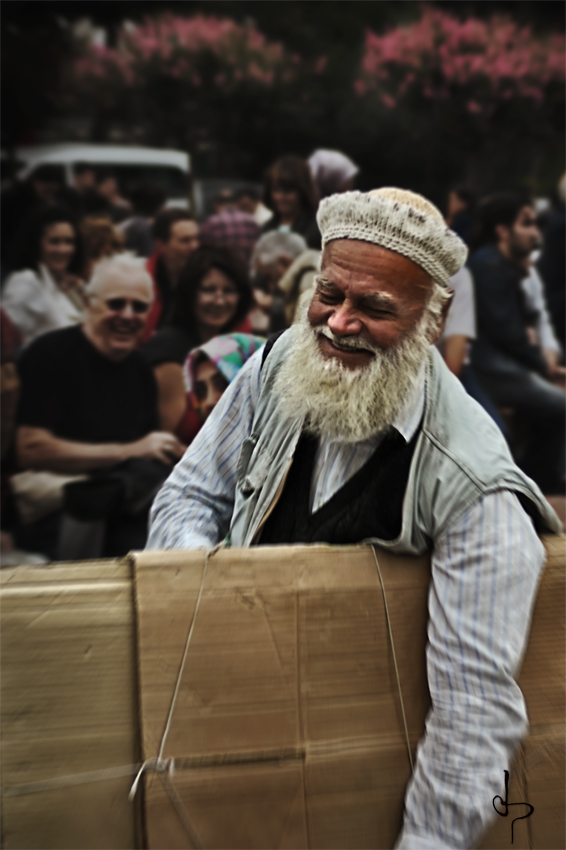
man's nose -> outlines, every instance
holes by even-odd
[[[362,328],[362,324],[359,318],[352,311],[348,305],[343,304],[335,309],[327,321],[327,325],[334,334],[338,335],[347,335],[358,334]]]
[[[213,387],[208,386],[206,398],[202,401],[201,409],[205,418],[207,418],[210,414],[220,399],[222,393],[220,393]]]
[[[135,317],[135,312],[133,308],[133,304],[129,301],[127,301],[123,309],[120,313],[121,317],[126,319],[130,319]]]

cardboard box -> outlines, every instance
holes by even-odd
[[[159,753],[199,593],[200,599],[162,757],[175,759],[176,770],[170,779],[149,771],[134,806],[127,800],[132,771],[104,780],[3,798],[3,848],[192,847],[186,824],[204,847],[391,847],[401,827],[404,793],[410,769],[382,593],[371,548],[361,547],[291,547],[219,551],[205,564],[204,552],[141,553],[131,560],[2,570],[3,788],[105,768],[122,770]],[[528,800],[536,809],[532,817],[515,823],[513,846],[510,842],[510,818],[498,818],[480,846],[485,848],[564,847],[564,538],[546,538],[549,559],[538,596],[528,650],[519,680],[527,700],[532,729],[511,771],[510,800]],[[379,560],[386,589],[411,747],[415,751],[429,703],[424,661],[429,573],[427,558],[399,558],[380,551]],[[133,607],[132,569],[135,573],[136,616]]]
[[[380,585],[371,548],[361,547],[293,547],[219,551],[205,566],[205,554],[188,553],[145,553],[137,557],[136,573],[143,750],[146,758],[158,756],[191,625],[192,632],[162,756],[181,765],[172,780],[182,804],[181,812],[204,847],[392,847],[401,827],[404,795],[410,771],[399,696]],[[533,729],[512,769],[508,800],[527,800],[536,806],[536,816],[515,823],[513,846],[509,819],[499,817],[480,845],[486,848],[563,846],[564,830],[564,771],[560,753],[564,740],[564,615],[564,539],[547,540],[550,556],[536,608],[532,635],[521,678]],[[426,603],[429,580],[428,558],[399,558],[380,551],[379,557],[387,598],[413,758],[430,702],[425,671]],[[150,848],[182,848],[194,846],[159,777],[152,773],[146,781],[146,823]]]
[[[127,775],[101,781],[12,796],[8,789],[93,771],[123,767],[137,762],[140,758],[136,671],[135,630],[130,562],[103,562],[7,568],[0,572],[2,587],[1,610],[1,633],[2,813],[2,848],[132,848],[136,846],[134,810],[126,799],[133,777]]]

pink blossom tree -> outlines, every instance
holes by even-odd
[[[378,107],[383,121],[406,121],[409,113],[412,118],[411,136],[418,142],[429,146],[428,155],[434,161],[434,150],[439,152],[438,165],[442,166],[447,139],[465,160],[464,175],[481,183],[493,182],[500,166],[499,150],[512,157],[519,141],[532,153],[531,161],[521,166],[531,170],[531,183],[540,160],[535,152],[536,145],[560,143],[559,113],[564,111],[565,39],[561,33],[537,38],[529,27],[521,27],[505,17],[494,17],[490,20],[469,19],[461,20],[435,7],[423,6],[420,19],[413,24],[398,27],[380,36],[370,31],[366,32],[364,51],[354,89],[361,100]],[[493,166],[486,171],[486,161]]]
[[[309,64],[285,50],[281,44],[269,41],[256,28],[239,24],[232,20],[200,15],[186,18],[166,14],[148,19],[141,25],[122,24],[115,48],[90,47],[76,59],[69,82],[73,95],[73,108],[96,114],[105,134],[109,127],[127,127],[146,142],[184,148],[196,153],[215,148],[217,161],[227,150],[227,140],[237,147],[245,138],[252,149],[262,144],[269,148],[277,138],[277,125],[285,116],[286,104],[299,95],[300,79],[309,74],[320,75],[324,69],[324,57],[315,56]]]

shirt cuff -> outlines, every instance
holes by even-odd
[[[438,838],[424,835],[418,835],[414,833],[410,833],[403,830],[394,846],[396,850],[454,850],[453,846],[447,844]]]
[[[192,533],[179,540],[175,541],[174,545],[163,545],[158,539],[157,543],[150,538],[145,547],[147,551],[156,551],[188,549],[205,549],[210,550],[217,544],[213,542],[204,535],[196,533]]]

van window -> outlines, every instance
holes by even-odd
[[[167,198],[188,198],[190,191],[190,182],[188,174],[173,166],[146,165],[140,164],[109,164],[94,166],[98,170],[108,170],[115,174],[122,192],[127,195],[133,186],[143,180],[149,180],[159,184],[164,190]]]

